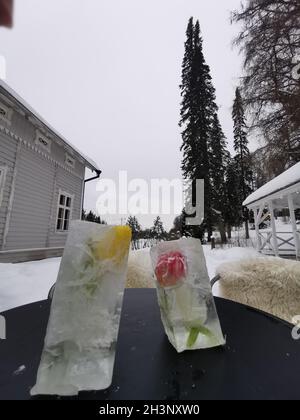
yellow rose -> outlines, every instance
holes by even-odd
[[[127,226],[115,226],[110,229],[102,240],[98,242],[94,242],[91,247],[93,254],[96,259],[102,260],[106,260],[110,259],[115,261],[116,263],[121,264],[128,255],[131,239],[131,229]]]

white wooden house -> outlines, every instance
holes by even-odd
[[[99,177],[101,172],[96,163],[82,154],[54,129],[8,86],[0,80],[0,262],[14,261],[14,262],[47,257],[61,255],[67,236],[70,220],[81,218],[84,190],[86,167],[97,173],[92,179]]]
[[[260,252],[271,253],[277,256],[293,255],[300,259],[300,225],[296,222],[295,211],[300,209],[300,162],[263,186],[248,197],[243,204],[254,211],[255,225],[257,241],[257,247]],[[289,209],[290,219],[290,225],[291,229],[278,231],[275,218],[275,212],[283,209]],[[271,218],[271,229],[266,231],[261,231],[260,227],[264,220],[269,217]]]

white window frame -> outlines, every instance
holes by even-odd
[[[65,156],[65,164],[69,167],[73,169],[75,168],[75,160],[70,154],[66,153]]]
[[[68,233],[70,225],[70,223],[72,220],[73,208],[74,202],[74,198],[75,196],[62,190],[59,190],[58,197],[57,207],[57,211],[55,223],[55,232],[60,234],[64,234]],[[68,229],[66,230],[62,229],[58,229],[58,220],[60,219],[59,216],[58,218],[60,209],[63,209],[63,219],[62,217],[63,222],[62,226],[63,228],[66,219],[65,218],[65,214],[66,210],[69,210],[69,220]],[[62,195],[65,196],[65,199],[70,198],[71,200],[71,205],[70,207],[66,206],[66,202],[65,201],[64,205],[60,204],[60,199]]]
[[[43,134],[38,130],[36,132],[35,144],[42,149],[48,152],[49,153],[51,153],[51,140]]]
[[[11,125],[11,123],[13,111],[12,109],[2,103],[0,103],[0,110],[1,108],[4,112],[4,116],[0,111],[0,119],[9,125]]]
[[[0,207],[1,207],[3,199],[3,195],[5,186],[7,171],[7,167],[2,165],[0,165]]]

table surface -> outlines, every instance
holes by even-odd
[[[80,393],[78,399],[107,400],[190,400],[215,399],[300,399],[300,342],[292,339],[292,326],[268,315],[239,304],[217,298],[216,303],[224,334],[228,337],[226,347],[207,350],[194,351],[178,354],[169,343],[164,333],[154,290],[126,290],[118,341],[113,383],[107,391]],[[29,391],[34,384],[42,350],[50,306],[49,300],[14,309],[5,313],[7,330],[7,340],[0,341],[0,399],[30,399]],[[22,371],[21,366],[26,366]]]

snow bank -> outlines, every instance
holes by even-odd
[[[0,264],[0,312],[8,310],[12,308],[28,304],[34,302],[46,299],[50,289],[55,282],[57,277],[61,258],[59,258],[45,260],[18,264]]]

